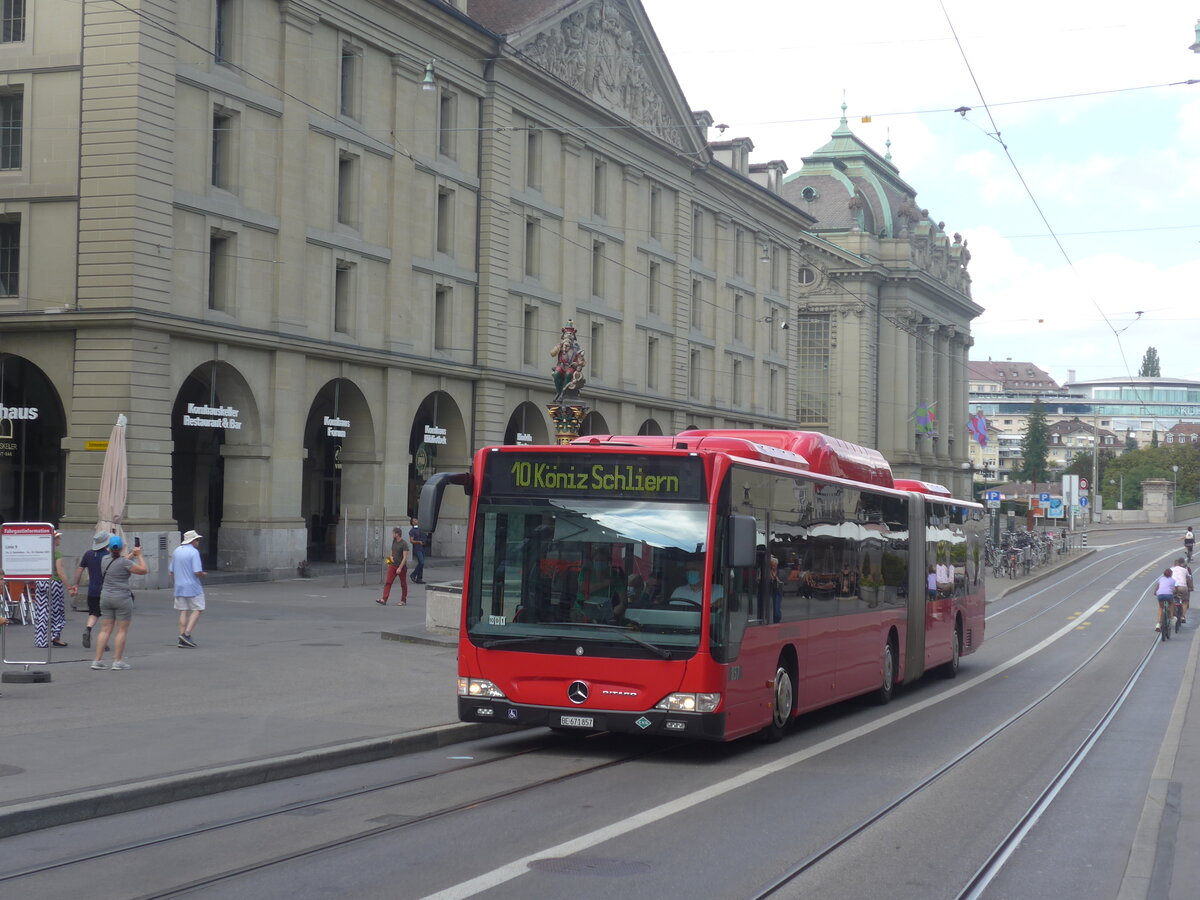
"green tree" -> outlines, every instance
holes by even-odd
[[[1017,474],[1019,479],[1027,480],[1036,484],[1045,481],[1047,472],[1048,450],[1048,429],[1044,407],[1039,400],[1035,399],[1032,405],[1024,436],[1022,449],[1023,463]]]
[[[1156,428],[1152,430],[1152,431],[1150,448],[1155,449],[1159,447],[1159,441]]]
[[[1150,346],[1145,353],[1139,372],[1139,377],[1161,377],[1161,367],[1159,357],[1156,348]]]

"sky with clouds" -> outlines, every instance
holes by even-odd
[[[890,136],[892,159],[932,218],[969,241],[973,299],[987,311],[973,323],[973,359],[1033,361],[1062,383],[1072,369],[1080,379],[1136,375],[1147,347],[1157,348],[1164,376],[1200,380],[1200,53],[1191,52],[1200,3],[1156,0],[1130,7],[1065,0],[987,4],[971,0],[860,0],[852,6],[767,0],[714,4],[692,0],[642,0],[690,108],[707,110],[728,128],[723,138],[747,136],[754,141],[753,163],[783,158],[793,174],[837,125],[844,93],[851,130],[881,154]]]

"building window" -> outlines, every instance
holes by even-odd
[[[591,292],[594,297],[604,297],[604,243],[599,241],[594,241],[592,247],[591,274]]]
[[[771,289],[777,293],[781,288],[784,268],[786,264],[787,255],[787,251],[780,247],[771,244],[770,249],[770,269],[771,273],[770,277]]]
[[[771,367],[768,370],[768,395],[767,399],[769,412],[775,414],[779,412],[779,396],[780,374],[778,369]]]
[[[829,373],[831,325],[829,315],[801,315],[797,321],[797,351],[798,419],[801,424],[827,424],[829,417]]]
[[[443,92],[439,101],[438,134],[438,151],[440,155],[451,158],[455,158],[456,114],[456,99],[455,95]]]
[[[439,188],[437,198],[436,223],[436,252],[446,254],[452,254],[454,234],[454,192],[445,188]]]
[[[653,239],[661,242],[662,234],[662,192],[660,187],[654,185],[650,187],[649,210],[649,236]]]
[[[5,43],[22,42],[25,38],[25,0],[3,0],[2,15],[0,19],[0,42]]]
[[[215,109],[212,120],[212,135],[211,184],[215,187],[230,191],[234,189],[234,157],[233,153],[234,131],[234,116],[226,111]]]
[[[232,26],[234,0],[215,0],[214,53],[214,61],[220,64],[231,62],[232,58],[234,30]]]
[[[698,279],[693,279],[692,283],[690,319],[690,325],[693,330],[701,330],[702,326],[702,282]]]
[[[606,164],[601,158],[594,159],[593,172],[593,215],[598,218],[604,218],[606,211],[605,205],[606,195]]]
[[[525,224],[524,273],[525,277],[535,279],[539,277],[540,250],[540,236],[541,232],[540,221],[535,218],[527,218]]]
[[[529,191],[542,191],[542,134],[534,125],[530,123],[526,141],[526,186]]]
[[[745,238],[745,231],[739,227],[735,231],[734,254],[734,273],[740,276],[744,274]]]
[[[766,316],[769,338],[769,350],[772,352],[778,352],[780,341],[780,334],[783,332],[782,325],[786,323],[786,311],[781,309],[768,306]]]
[[[232,306],[232,270],[233,254],[232,249],[233,237],[221,232],[210,233],[209,260],[208,309],[227,312]]]
[[[738,406],[742,404],[743,400],[742,384],[743,372],[743,360],[734,358],[732,361],[731,384],[731,389],[730,398],[733,405]]]
[[[534,306],[525,306],[523,318],[523,361],[525,365],[534,366],[538,365],[540,361],[539,349],[540,345],[538,330],[538,308]]]
[[[703,220],[703,211],[698,205],[693,205],[692,226],[692,256],[697,260],[704,260],[704,250],[703,243],[704,239]]]
[[[702,356],[700,349],[696,348],[692,348],[689,353],[688,392],[689,397],[693,399],[699,399],[700,393],[700,371]]]
[[[340,62],[340,87],[339,110],[342,116],[357,119],[359,114],[359,84],[362,55],[361,50],[349,44],[343,44]]]
[[[656,262],[650,262],[649,267],[647,301],[647,311],[649,315],[656,316],[660,315],[659,293],[660,265]]]
[[[733,337],[735,341],[743,342],[744,334],[743,320],[744,314],[744,299],[743,295],[739,293],[735,293],[733,300]]]
[[[23,92],[18,89],[0,94],[0,169],[9,170],[20,169],[22,165],[23,121]]]
[[[452,293],[451,288],[443,286],[436,287],[434,302],[434,333],[433,338],[434,348],[438,350],[450,350],[450,318],[452,314]]]
[[[0,221],[0,296],[9,297],[19,296],[20,284],[20,218],[8,217]]]
[[[646,380],[647,388],[651,390],[657,389],[658,385],[659,351],[659,337],[650,334],[647,339],[646,368]]]
[[[801,267],[798,271],[798,284],[801,286],[808,286],[814,283],[816,279],[815,271],[809,267]]]
[[[333,326],[335,332],[347,335],[352,334],[353,310],[354,293],[353,288],[353,279],[354,267],[350,263],[338,262],[335,271],[334,298],[334,319]]]
[[[358,192],[357,188],[358,166],[357,158],[348,154],[341,154],[338,161],[337,184],[337,223],[357,230],[359,226],[358,217]]]
[[[593,378],[600,379],[604,371],[605,343],[605,331],[603,323],[592,322],[590,332],[590,344],[587,362]]]

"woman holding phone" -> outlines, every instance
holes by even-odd
[[[124,542],[120,536],[114,534],[109,541],[109,557],[102,562],[103,586],[100,599],[101,622],[92,669],[105,669],[109,667],[103,660],[109,637],[115,628],[114,654],[111,669],[123,671],[132,667],[123,660],[128,630],[132,620],[133,608],[133,596],[129,585],[130,575],[146,575],[148,571],[140,546],[134,546],[129,556],[123,556]]]

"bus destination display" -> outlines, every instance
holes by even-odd
[[[491,495],[577,496],[702,501],[705,495],[702,461],[694,457],[654,457],[622,455],[494,453],[488,456],[485,489]]]

